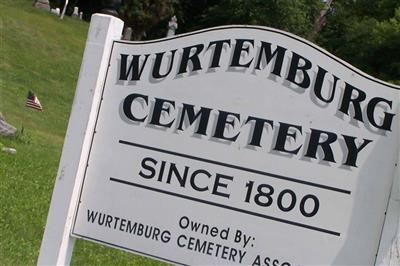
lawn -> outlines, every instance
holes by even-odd
[[[49,206],[73,98],[89,24],[84,22],[66,17],[63,21],[48,12],[32,8],[30,0],[0,0],[0,110],[8,122],[19,129],[18,137],[14,139],[0,137],[0,146],[7,146],[17,149],[17,154],[0,153],[0,265],[32,265],[36,264]],[[161,265],[156,261],[85,241],[77,240],[72,260],[72,265]],[[28,90],[35,92],[44,107],[43,113],[24,106]]]

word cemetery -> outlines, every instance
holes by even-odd
[[[258,265],[262,266],[335,265],[378,265],[385,255],[387,243],[385,218],[398,160],[399,130],[399,87],[373,78],[307,41],[283,31],[258,26],[224,26],[147,42],[121,41],[122,21],[105,15],[94,15],[92,21],[67,135],[38,264],[69,264],[75,238],[79,238],[179,265]]]

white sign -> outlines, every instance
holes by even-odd
[[[114,41],[91,145],[71,235],[178,264],[248,264],[252,265],[373,264],[377,253],[397,156],[399,88],[370,77],[308,42],[285,32],[261,27],[230,26],[210,29],[166,39],[146,42]]]

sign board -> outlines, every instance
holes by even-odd
[[[399,88],[370,77],[311,43],[288,33],[269,28],[248,26],[226,26],[199,31],[166,39],[144,42],[114,41],[94,126],[75,213],[72,222],[72,236],[89,240],[177,264],[211,264],[282,265],[375,264],[398,152],[398,122]]]
[[[216,28],[156,41],[138,42],[114,41],[88,161],[72,231],[73,235],[178,264],[238,264],[269,265],[342,264],[373,264],[377,252],[396,160],[398,138],[396,114],[398,106],[398,88],[385,84],[358,72],[345,63],[307,42],[287,33],[267,28],[235,26]]]

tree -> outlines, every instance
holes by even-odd
[[[359,0],[357,1],[347,0],[345,1],[334,1],[333,6],[333,10],[327,17],[326,25],[321,31],[317,39],[317,43],[330,51],[337,56],[347,61],[368,73],[379,78],[396,82],[400,79],[400,55],[399,51],[400,43],[400,3],[396,0]]]
[[[318,34],[326,23],[326,17],[331,10],[331,7],[333,0],[327,0],[326,2],[325,0],[325,5],[323,9],[320,12],[319,16],[316,16],[313,29],[309,34],[307,38],[312,41],[315,41],[315,39]]]
[[[165,36],[167,27],[166,26],[169,18],[173,15],[172,8],[172,0],[126,0],[119,9],[119,12],[121,19],[122,17],[127,26],[131,27],[133,30],[133,40],[139,40],[146,39],[148,34],[153,37],[158,37]],[[158,26],[163,20],[165,26],[161,35],[162,36],[157,36],[157,34],[152,34],[154,30],[153,28]]]
[[[132,27],[133,33],[133,40],[139,40],[160,38],[165,36],[169,19],[175,14],[178,18],[178,28],[177,33],[183,33],[210,27],[232,24],[242,24],[268,26],[287,31],[316,42],[334,54],[372,75],[383,79],[395,81],[400,79],[399,60],[400,54],[398,50],[400,43],[399,15],[400,1],[396,0],[265,0],[124,0],[118,11],[126,26]],[[72,9],[72,3],[78,1],[79,9],[84,12],[84,19],[90,19],[91,14],[100,10],[105,0],[70,0]],[[52,2],[64,2],[64,0],[52,0]]]
[[[182,1],[177,4],[177,9],[181,12],[177,14],[180,22],[180,31],[185,32],[209,27],[232,24],[238,24],[259,25],[273,27],[294,33],[301,36],[306,36],[312,30],[315,17],[323,5],[319,0],[299,0],[295,1],[289,0],[271,0],[267,1],[255,0],[216,0],[212,1],[202,0],[197,1]]]

